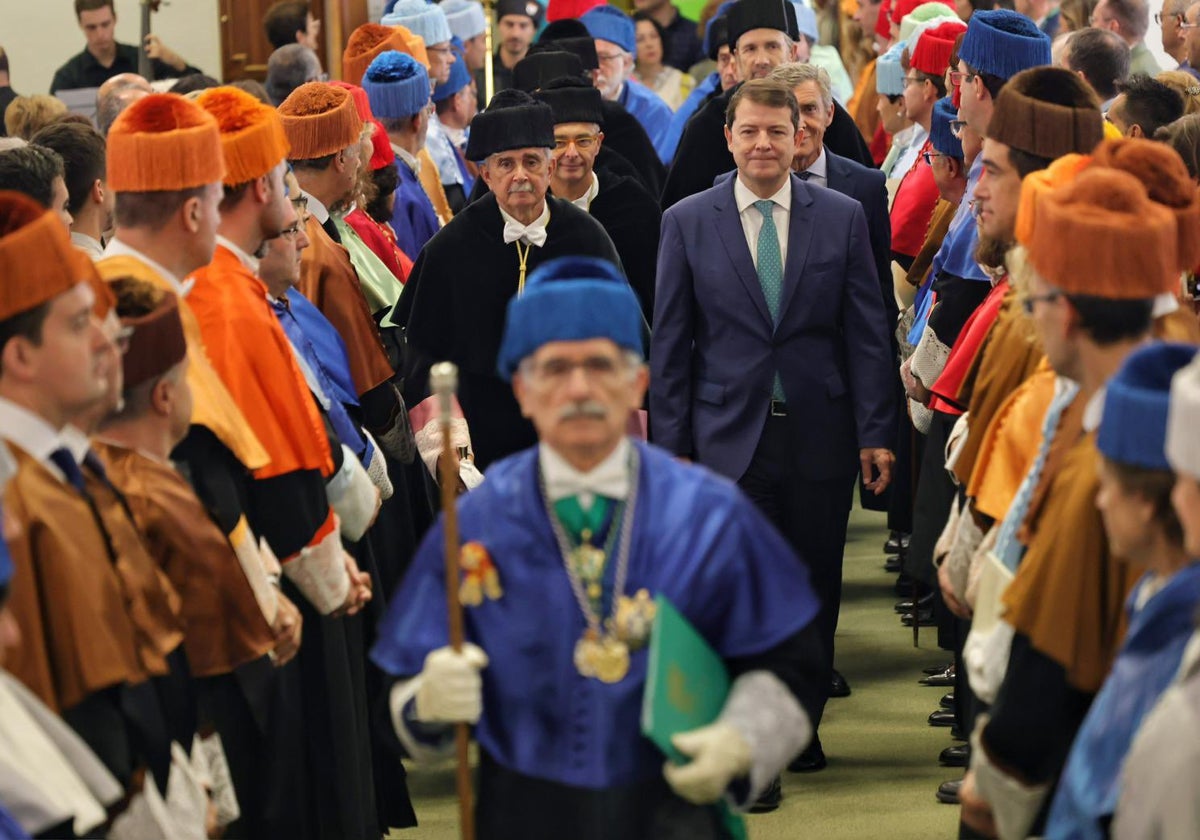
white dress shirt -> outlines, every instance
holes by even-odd
[[[192,282],[185,282],[159,263],[115,237],[107,243],[104,252],[104,257],[127,256],[134,258],[144,263],[169,283],[177,297],[185,297],[192,287]]]
[[[546,227],[550,218],[549,202],[544,200],[542,213],[530,225],[524,225],[498,205],[498,208],[504,222],[503,238],[506,245],[519,239],[527,244],[542,247],[547,239]]]
[[[908,146],[900,153],[892,170],[891,176],[900,179],[906,176],[916,163],[919,154],[929,136],[928,132],[921,125],[914,123],[911,127],[911,134]]]
[[[71,231],[70,240],[72,245],[86,254],[94,262],[100,260],[104,255],[104,246],[102,242],[87,235],[80,232]]]
[[[229,250],[241,263],[244,267],[257,276],[259,269],[259,260],[253,256],[247,253],[236,244],[222,235],[218,234],[216,238],[217,244]]]
[[[571,203],[583,211],[590,213],[590,205],[597,195],[599,191],[598,180],[598,176],[593,170],[591,184],[587,190],[583,195],[576,199],[571,200]]]
[[[323,226],[330,218],[330,212],[326,206],[313,195],[301,189],[301,193],[307,200],[307,208],[309,213]]]
[[[810,174],[805,183],[818,185],[822,187],[828,188],[827,167],[827,157],[825,148],[822,146],[817,159],[805,171]]]
[[[65,477],[61,471],[50,459],[51,453],[63,447],[64,443],[60,433],[38,415],[10,400],[0,397],[0,438],[14,445],[36,460],[53,473],[60,480],[65,482]]]
[[[562,456],[545,443],[539,443],[539,461],[548,500],[551,504],[575,495],[584,511],[591,509],[597,494],[618,500],[627,498],[630,484],[629,467],[630,444],[628,438],[622,437],[612,453],[591,470],[585,473],[577,470]]]
[[[421,160],[402,147],[393,143],[391,145],[396,157],[404,162],[413,173],[419,175],[421,168]]]
[[[91,448],[91,442],[87,435],[75,425],[68,423],[60,432],[62,443],[71,453],[77,463],[82,465],[86,456]]]
[[[743,183],[739,173],[734,182],[734,195],[751,258],[757,271],[757,244],[763,221],[763,216],[753,204],[760,199]],[[779,242],[781,261],[786,267],[787,253],[787,236],[789,228],[791,197],[791,182],[789,177],[777,193],[769,197],[774,203],[772,217],[775,224]]]

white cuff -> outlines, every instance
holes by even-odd
[[[910,365],[911,371],[921,382],[927,390],[931,390],[942,371],[948,359],[951,348],[939,340],[936,333],[927,325],[911,358]]]
[[[418,676],[408,680],[396,683],[389,693],[389,710],[392,723],[400,742],[408,756],[418,762],[427,762],[442,759],[449,754],[453,739],[449,738],[438,744],[432,745],[419,740],[409,728],[404,716],[404,710],[409,701],[414,699],[421,685],[421,678]]]
[[[751,747],[752,763],[749,776],[749,792],[743,801],[730,803],[741,810],[752,805],[794,757],[809,744],[813,731],[808,715],[787,686],[774,674],[764,669],[741,674],[734,682],[719,719],[737,730]]]
[[[971,738],[971,765],[978,793],[991,807],[999,840],[1026,840],[1051,786],[1046,784],[1027,786],[1006,774],[991,763],[981,739],[981,733],[989,719],[987,715],[980,715]]]
[[[342,536],[351,542],[356,542],[361,539],[374,520],[380,505],[380,493],[355,454],[346,445],[342,444],[342,467],[326,484],[328,501],[340,519]]]
[[[278,563],[273,554],[263,555],[262,550],[265,546],[265,541],[260,542],[251,531],[246,520],[242,516],[228,538],[231,545],[263,615],[269,626],[274,626],[278,608],[278,591],[271,581],[270,577],[272,565],[278,570]]]
[[[368,444],[368,448],[364,465],[373,484],[379,489],[381,499],[386,500],[391,498],[394,492],[394,488],[388,473],[386,460],[379,445],[366,429],[362,427],[361,431]]]
[[[283,570],[317,611],[325,616],[344,606],[350,590],[350,581],[345,563],[344,550],[341,543],[340,528],[335,528],[319,543],[307,546],[283,564]]]
[[[438,460],[442,451],[442,429],[440,423],[440,409],[437,396],[431,396],[423,401],[410,412],[413,425],[417,449],[422,460],[435,480],[440,483],[440,474],[438,468]],[[456,399],[452,401],[451,442],[456,449],[464,447],[470,452],[471,442],[468,424]],[[459,468],[464,482],[471,486]]]

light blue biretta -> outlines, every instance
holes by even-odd
[[[636,27],[631,17],[621,10],[609,5],[603,5],[591,9],[580,17],[580,21],[585,25],[592,38],[605,40],[615,44],[628,53],[636,53]]]
[[[439,5],[427,3],[423,0],[401,0],[381,20],[382,25],[403,26],[423,39],[427,47],[449,41],[453,34],[445,12]]]
[[[1127,358],[1106,386],[1103,414],[1096,441],[1097,449],[1109,460],[1122,464],[1164,471],[1172,470],[1165,453],[1172,379],[1177,372],[1189,364],[1196,356],[1197,347],[1181,343],[1157,342],[1138,349]]]
[[[392,50],[381,54],[372,61],[363,77],[361,85],[367,94],[373,115],[380,119],[399,119],[414,116],[430,102],[430,86],[428,74],[423,64],[404,53]]]
[[[961,140],[953,134],[950,123],[957,119],[957,109],[953,106],[952,97],[948,96],[935,102],[931,117],[931,124],[929,138],[931,144],[937,153],[945,154],[962,161],[964,157]]]
[[[899,41],[877,58],[876,64],[876,86],[878,94],[889,96],[898,96],[903,93],[904,85],[904,72],[901,62],[901,55],[907,42]]]
[[[799,34],[806,36],[814,43],[819,42],[819,30],[815,11],[805,3],[792,0],[792,4],[795,8],[797,23]]]
[[[510,380],[521,361],[549,342],[607,338],[622,348],[642,353],[642,316],[637,297],[618,268],[610,261],[591,257],[559,257],[538,266],[529,277],[522,295],[508,302],[506,323],[498,357],[497,369],[502,379]]]
[[[971,16],[966,33],[959,49],[959,58],[975,70],[1006,80],[1025,69],[1051,64],[1051,41],[1030,18],[1010,10],[998,9],[977,12]]]
[[[441,10],[445,13],[449,26],[453,34],[465,42],[485,32],[487,26],[484,10],[482,4],[476,0],[445,0],[440,5]]]

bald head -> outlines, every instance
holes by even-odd
[[[98,129],[102,135],[107,136],[110,128],[120,114],[133,103],[148,95],[148,91],[135,86],[128,86],[110,91],[107,95],[98,97],[96,118]]]
[[[135,73],[120,73],[106,80],[97,90],[97,97],[98,101],[105,96],[126,88],[136,88],[148,93],[153,92],[149,82],[143,77]]]

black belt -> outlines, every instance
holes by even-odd
[[[785,417],[788,415],[787,404],[786,402],[772,399],[769,405],[769,416],[776,417]]]

